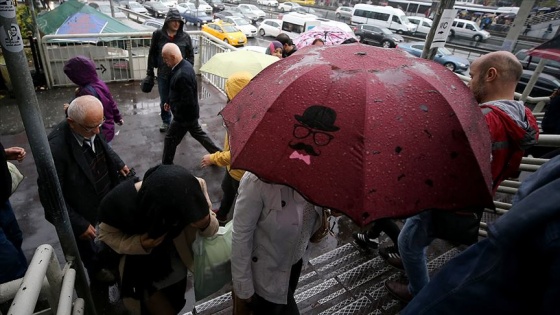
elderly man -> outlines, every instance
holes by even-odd
[[[538,137],[538,127],[534,117],[521,101],[514,101],[514,94],[516,85],[522,73],[522,66],[515,56],[509,52],[501,51],[487,54],[474,61],[470,69],[471,80],[469,86],[480,106],[488,126],[492,142],[492,154],[491,167],[493,193],[497,190],[498,185],[505,179],[517,171],[525,149],[535,144]],[[398,299],[404,302],[409,302],[429,281],[429,277],[425,252],[426,248],[434,239],[433,232],[434,226],[433,211],[427,210],[406,220],[398,239],[398,246],[403,265],[410,282],[408,286],[395,281],[385,281],[385,288]],[[396,267],[400,267],[400,260],[388,258],[388,263]],[[481,215],[483,208],[476,211]]]
[[[197,85],[195,73],[191,64],[183,59],[179,47],[173,43],[169,43],[164,45],[162,52],[163,60],[172,70],[169,77],[169,97],[163,108],[167,111],[171,110],[173,114],[173,119],[165,137],[162,164],[173,164],[176,148],[188,131],[211,154],[221,150],[208,136],[202,129],[198,121],[199,117],[199,106],[197,96]]]
[[[98,207],[103,197],[114,187],[119,183],[119,171],[124,177],[129,173],[129,169],[116,153],[111,149],[100,135],[100,129],[104,121],[102,104],[96,97],[89,95],[78,97],[72,101],[67,110],[68,117],[54,128],[48,138],[62,192],[65,200],[66,206],[81,258],[90,275],[90,279],[94,276],[99,280],[111,281],[106,269],[103,271],[97,255],[98,249],[94,242],[96,235],[95,227],[98,222]],[[52,204],[47,197],[50,187],[45,178],[38,178],[40,200],[45,210],[46,219],[52,223],[54,210]]]

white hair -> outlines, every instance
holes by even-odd
[[[99,106],[103,111],[103,106],[100,100],[93,96],[89,95],[83,95],[85,96],[80,96],[74,99],[70,104],[67,110],[68,117],[75,121],[80,122],[84,121],[89,110],[91,108],[95,106]]]

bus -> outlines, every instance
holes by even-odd
[[[405,14],[414,16],[421,15],[428,17],[437,9],[438,3],[428,0],[424,1],[420,0],[415,1],[401,0],[388,0],[387,4],[392,7],[401,9]],[[462,2],[454,5],[454,9],[461,11],[466,11],[472,14],[476,13],[493,14],[497,15],[509,13],[517,14],[519,10],[519,7],[496,7],[479,5]]]

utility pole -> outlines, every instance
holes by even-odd
[[[440,2],[434,17],[432,27],[426,38],[425,44],[423,50],[421,57],[425,59],[433,60],[436,54],[438,49],[437,47],[431,48],[431,45],[435,35],[437,28],[439,24],[444,11],[444,10],[449,9],[453,9],[454,4],[456,0],[443,0]]]
[[[111,12],[111,17],[114,18],[115,18],[115,16],[114,5],[113,0],[109,0]]]
[[[513,52],[517,41],[519,36],[524,30],[524,24],[528,17],[534,5],[535,0],[523,0],[518,12],[507,34],[501,47],[501,51],[502,50]]]
[[[19,108],[31,150],[33,154],[37,171],[40,176],[45,179],[48,186],[48,198],[50,203],[49,208],[56,210],[52,214],[54,225],[67,261],[71,263],[77,274],[76,290],[79,296],[85,300],[86,306],[86,314],[96,315],[95,308],[87,280],[84,268],[81,262],[77,246],[71,226],[46,134],[39,106],[24,50],[24,45],[20,28],[17,22],[15,1],[8,1],[0,4],[0,43]]]

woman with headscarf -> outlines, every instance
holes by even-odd
[[[278,41],[271,41],[265,52],[266,54],[276,56],[281,59],[282,59],[283,47],[283,45]]]
[[[155,314],[159,315],[176,314],[184,307],[185,299],[187,269],[192,271],[193,263],[192,244],[198,234],[203,237],[214,236],[218,230],[218,223],[212,211],[204,180],[196,177],[181,166],[173,165],[159,165],[147,171],[143,181],[135,183],[130,179],[115,187],[102,201],[100,207],[99,239],[123,256],[119,268],[121,279],[121,292],[125,306],[133,314]]]

